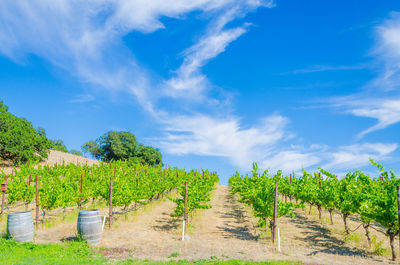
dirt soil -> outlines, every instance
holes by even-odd
[[[362,231],[360,229],[354,241],[344,241],[341,219],[337,214],[334,219],[335,225],[328,224],[328,215],[323,217],[322,224],[318,219],[316,212],[311,215],[305,214],[303,210],[297,210],[295,218],[283,217],[278,220],[281,233],[281,253],[272,245],[270,237],[266,235],[263,229],[257,227],[257,221],[253,216],[250,209],[236,200],[229,192],[229,187],[218,185],[212,197],[211,204],[213,208],[198,211],[191,220],[185,241],[181,241],[182,231],[182,219],[169,217],[174,208],[174,203],[165,198],[152,202],[141,209],[125,215],[120,215],[114,224],[111,230],[105,229],[99,251],[105,256],[117,259],[134,258],[156,260],[183,259],[192,260],[216,258],[220,259],[265,260],[284,260],[301,261],[307,264],[395,264],[390,261],[388,256],[379,257],[363,249]],[[70,221],[37,231],[36,242],[50,242],[55,243],[74,239],[76,228],[75,218]],[[350,226],[354,229],[358,223],[355,217],[351,219]],[[373,231],[379,236],[379,240],[387,241],[382,232]],[[102,214],[107,214],[104,209]]]
[[[94,164],[98,164],[100,162],[99,161],[91,159],[84,157],[62,152],[60,151],[50,150],[48,156],[48,158],[38,164],[41,165],[49,165],[62,164],[63,162],[66,164],[72,163],[77,164],[83,164],[87,163],[89,166]],[[12,173],[14,169],[13,168],[10,164],[5,161],[3,161],[0,165],[0,171],[3,170],[6,174],[10,174]]]

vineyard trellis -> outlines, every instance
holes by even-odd
[[[371,246],[370,226],[374,221],[386,229],[386,234],[389,238],[392,252],[392,259],[396,261],[396,253],[394,245],[395,238],[399,233],[399,227],[400,221],[399,217],[400,203],[398,199],[397,187],[400,186],[400,179],[396,177],[393,171],[388,172],[379,164],[372,160],[372,164],[378,167],[381,176],[375,179],[360,171],[350,172],[345,177],[340,179],[335,175],[321,168],[312,175],[304,170],[302,175],[298,177],[294,175],[283,176],[281,171],[270,177],[268,170],[259,175],[257,163],[253,163],[253,176],[242,177],[238,172],[228,180],[232,193],[238,193],[240,197],[239,201],[249,204],[253,208],[255,216],[271,228],[271,234],[276,225],[273,221],[274,185],[278,182],[280,189],[280,193],[285,199],[279,198],[277,204],[277,218],[289,214],[293,217],[293,208],[304,207],[306,203],[311,207],[317,206],[320,220],[323,207],[330,213],[331,224],[333,224],[332,215],[337,210],[342,218],[345,232],[348,236],[351,232],[348,223],[348,217],[353,214],[358,214],[361,218],[361,223],[370,246]]]
[[[188,201],[188,213],[197,208],[206,208],[210,206],[201,203],[209,201],[209,193],[218,179],[217,173],[211,173],[207,170],[203,170],[202,174],[194,170],[189,172],[176,168],[167,168],[155,167],[139,164],[132,165],[124,161],[111,161],[113,162],[89,166],[81,164],[68,164],[39,166],[35,168],[28,165],[23,166],[18,170],[13,171],[12,180],[7,181],[7,176],[4,172],[0,172],[0,177],[5,179],[6,188],[7,202],[10,206],[22,201],[27,207],[34,200],[36,204],[36,223],[38,224],[39,207],[42,211],[44,221],[47,213],[53,209],[71,207],[81,208],[83,204],[100,200],[105,201],[109,207],[109,225],[111,226],[113,207],[122,207],[124,212],[133,204],[135,210],[138,204],[144,205],[153,199],[157,198],[176,188],[181,195],[185,182],[189,184]],[[181,198],[169,198],[177,203],[173,216],[180,216],[182,211]],[[30,184],[33,175],[36,180],[35,185]]]

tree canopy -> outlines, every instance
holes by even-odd
[[[36,131],[30,122],[23,118],[19,118],[8,112],[8,107],[0,100],[0,158],[4,160],[10,160],[15,164],[25,163],[28,161],[36,162],[47,157],[47,151],[51,145],[45,134],[44,129],[40,128]]]
[[[61,139],[56,139],[58,140],[49,140],[51,145],[50,149],[63,152],[68,152],[66,147],[64,143]]]
[[[90,153],[94,157],[103,161],[108,162],[112,160],[126,160],[135,163],[139,162],[143,164],[152,165],[157,165],[162,164],[162,155],[158,150],[150,146],[144,146],[138,143],[134,134],[122,131],[117,132],[115,131],[109,131],[94,141],[90,141],[82,145],[82,150],[87,153]]]

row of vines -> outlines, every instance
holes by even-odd
[[[50,210],[75,206],[79,207],[88,202],[100,200],[110,204],[110,190],[112,194],[112,205],[122,207],[125,211],[130,205],[144,204],[174,189],[181,190],[188,181],[190,189],[189,198],[191,208],[203,208],[201,202],[208,200],[207,189],[211,190],[218,177],[215,173],[211,173],[207,170],[197,171],[193,170],[189,172],[175,168],[169,168],[153,167],[139,164],[131,165],[123,161],[111,161],[113,162],[89,166],[81,164],[67,164],[48,166],[29,167],[29,165],[23,166],[9,177],[4,172],[0,172],[0,178],[4,179],[7,184],[6,192],[8,204],[12,205],[22,201],[27,205],[36,199],[36,177],[38,181],[38,205],[42,210],[44,215]],[[181,216],[181,205],[178,199],[170,198],[178,203],[174,215]]]
[[[274,205],[274,189],[278,184],[281,198],[277,198],[277,218],[288,214],[294,216],[293,208],[303,208],[307,203],[310,207],[317,207],[320,220],[323,207],[329,212],[332,221],[332,215],[336,212],[342,216],[345,233],[350,234],[348,223],[348,217],[354,214],[359,215],[369,244],[371,244],[370,229],[374,221],[386,230],[386,234],[389,238],[392,251],[392,259],[396,260],[396,252],[394,248],[395,237],[399,235],[398,198],[396,187],[400,185],[400,179],[396,177],[393,171],[388,172],[380,165],[371,160],[372,164],[378,167],[381,175],[377,180],[360,171],[350,172],[344,177],[340,179],[335,175],[321,168],[312,174],[304,170],[302,175],[298,177],[294,175],[284,176],[280,170],[272,177],[267,170],[259,175],[257,164],[253,163],[253,176],[242,178],[238,172],[229,179],[229,184],[232,188],[232,192],[240,194],[240,201],[250,205],[253,209],[256,216],[272,228],[277,225],[273,223]]]

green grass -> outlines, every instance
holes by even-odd
[[[72,242],[60,244],[47,244],[21,243],[8,239],[0,238],[0,264],[33,264],[37,265],[52,264],[74,264],[78,265],[89,264],[91,265],[104,264],[131,265],[136,264],[158,265],[163,264],[177,265],[184,264],[210,264],[233,265],[251,265],[255,264],[260,265],[279,265],[302,264],[298,262],[278,261],[254,262],[250,262],[237,260],[231,260],[225,261],[219,260],[215,257],[208,259],[210,260],[188,261],[183,260],[179,261],[163,261],[159,262],[138,260],[131,259],[118,261],[101,257],[84,242]]]
[[[24,243],[20,243],[8,239],[0,238],[0,264],[36,264],[40,265],[45,264],[78,264],[76,265],[85,264],[104,264],[106,260],[94,255],[92,250],[83,242],[73,242],[62,244],[36,244],[28,242]]]

